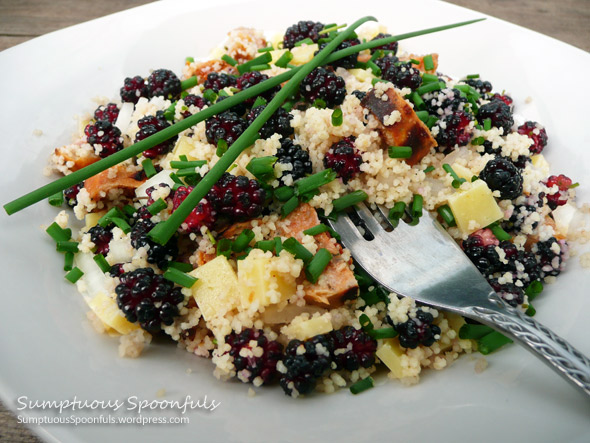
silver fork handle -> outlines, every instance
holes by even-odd
[[[496,303],[501,303],[501,306],[475,307],[468,308],[464,315],[481,322],[501,332],[510,338],[518,342],[538,357],[567,380],[590,396],[590,360],[565,340],[546,327],[525,314],[501,301],[496,299]]]

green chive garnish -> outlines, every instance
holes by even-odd
[[[286,186],[282,186],[274,190],[274,195],[280,202],[284,202],[289,200],[290,198],[294,196],[295,192],[295,189],[291,187]]]
[[[56,250],[59,252],[69,252],[76,253],[79,251],[78,246],[78,242],[70,241],[57,241],[56,246]]]
[[[111,267],[105,258],[103,254],[98,254],[93,257],[93,259],[100,269],[105,273],[110,271]]]
[[[71,239],[72,230],[68,228],[64,229],[59,226],[55,221],[46,229],[47,234],[49,234],[55,242],[62,241],[67,241]]]
[[[328,226],[325,225],[321,223],[313,227],[303,231],[303,234],[313,236],[320,234],[329,230]]]
[[[438,82],[439,80],[439,78],[435,75],[427,73],[424,73],[422,76],[423,84],[433,83],[434,82]]]
[[[411,215],[414,219],[422,217],[423,213],[423,197],[419,194],[414,194],[411,209]]]
[[[275,249],[275,241],[273,240],[266,240],[264,241],[260,241],[255,244],[255,248],[260,249],[266,252],[269,251],[274,251]]]
[[[278,256],[283,249],[283,246],[281,238],[282,237],[276,237],[274,238],[275,246],[275,252]]]
[[[128,204],[126,204],[122,209],[125,215],[129,217],[131,217],[135,214],[136,210],[132,205]]]
[[[438,120],[438,118],[432,115],[430,115],[426,123],[425,123],[428,128],[431,129]]]
[[[374,387],[374,383],[373,378],[369,376],[359,381],[358,381],[349,387],[350,391],[353,395],[356,395],[369,389]]]
[[[476,146],[483,145],[485,141],[485,138],[481,136],[479,137],[473,138],[471,141],[471,145]]]
[[[64,271],[71,271],[73,268],[74,257],[74,253],[72,252],[66,252],[64,255]]]
[[[337,174],[331,169],[329,168],[324,170],[305,178],[298,180],[295,184],[298,194],[301,195],[313,191],[326,184],[329,183],[337,178]]]
[[[388,214],[388,219],[394,228],[399,224],[399,221],[403,216],[405,212],[406,207],[406,203],[404,202],[396,202],[392,208],[390,210]]]
[[[423,57],[423,61],[425,70],[433,70],[434,68],[434,64],[432,56],[430,54]]]
[[[192,265],[190,263],[178,262],[170,262],[168,266],[172,268],[174,268],[182,272],[186,273],[190,272],[194,269]]]
[[[185,60],[185,62],[192,63],[194,62],[194,58],[192,57],[186,57]]]
[[[192,168],[193,170],[196,168],[201,167],[207,163],[205,160],[199,160],[195,161],[171,161],[170,164],[171,168],[176,169],[185,169]]]
[[[188,89],[192,88],[198,84],[198,78],[195,76],[194,76],[182,81],[181,82],[181,88],[183,91]]]
[[[428,173],[434,171],[435,169],[435,167],[431,165],[424,169],[424,173]]]
[[[280,58],[276,61],[275,65],[282,68],[286,68],[287,66],[293,58],[293,55],[291,51],[288,50],[282,54]]]
[[[425,103],[417,92],[418,91],[415,91],[410,94],[410,100],[414,103],[415,107],[415,109],[421,110],[425,108]]]
[[[481,76],[478,74],[470,74],[472,75],[467,75],[466,78],[469,79],[473,79],[478,78]]]
[[[510,234],[509,234],[496,222],[489,226],[489,227],[496,238],[501,241],[510,240],[511,238]]]
[[[543,290],[543,285],[540,281],[536,280],[529,284],[529,286],[525,289],[525,293],[528,297],[528,300],[531,301],[535,299]]]
[[[332,254],[325,248],[320,248],[316,253],[306,267],[305,272],[307,280],[313,283],[317,282],[320,276],[332,258]]]
[[[155,215],[157,214],[164,209],[166,209],[168,205],[167,204],[162,198],[161,198],[156,201],[150,205],[147,208],[150,213],[150,214]]]
[[[533,306],[533,305],[529,303],[528,307],[525,312],[526,315],[532,317],[536,314],[536,310]]]
[[[157,172],[155,168],[151,159],[147,158],[142,161],[142,166],[145,173],[148,178],[150,178],[154,176]]]
[[[370,319],[367,315],[363,313],[359,317],[359,322],[361,326],[362,329],[366,332],[370,331],[374,329],[374,327]]]
[[[218,95],[216,92],[211,89],[205,89],[203,93],[203,97],[207,100],[212,103],[214,103],[217,101]]]
[[[261,64],[257,65],[253,65],[250,67],[250,71],[262,71],[271,69],[271,66],[268,64]]]
[[[429,115],[428,111],[424,110],[420,111],[417,111],[416,114],[419,119],[423,122],[425,122],[428,120],[429,116]]]
[[[53,206],[58,207],[62,206],[62,205],[64,201],[63,191],[62,193],[61,191],[54,194],[48,198],[48,203]]]
[[[116,217],[114,217],[109,220],[113,223],[118,227],[125,233],[130,233],[131,229],[130,225],[122,218]]]
[[[75,267],[65,275],[65,278],[72,283],[76,283],[84,274],[78,267]]]
[[[403,159],[410,158],[412,155],[412,148],[408,146],[390,146],[389,149],[389,158]]]
[[[378,294],[376,289],[372,289],[374,290],[366,292],[361,292],[360,296],[364,300],[367,305],[373,305],[383,300],[381,298]],[[359,285],[361,285],[360,276],[355,274],[355,276],[359,282]],[[373,283],[371,279],[369,284],[373,284]]]
[[[491,119],[487,118],[486,118],[483,123],[483,128],[485,131],[489,131],[491,129],[492,125]]]
[[[284,218],[297,208],[299,204],[299,199],[295,196],[294,196],[287,200],[281,208],[281,214],[282,218]]]
[[[317,108],[320,109],[325,109],[327,105],[326,102],[322,99],[317,98],[312,104],[312,106]]]
[[[439,207],[437,210],[438,213],[449,227],[455,226],[456,224],[453,213],[452,212],[449,206],[445,204],[445,205]]]
[[[264,52],[263,54],[243,64],[237,66],[238,72],[241,74],[248,72],[253,68],[251,67],[258,65],[267,64],[272,61],[272,55],[268,52]]]
[[[256,108],[257,107],[266,105],[268,103],[267,100],[260,96],[258,97],[257,97],[253,105],[252,104],[252,109]]]
[[[380,339],[393,338],[397,336],[398,334],[393,327],[389,327],[385,328],[375,329],[369,331],[369,335],[373,338],[377,340]]]
[[[227,143],[224,139],[220,139],[217,144],[217,146],[216,155],[221,158],[227,151],[228,149],[228,145]]]
[[[332,203],[335,212],[339,212],[347,208],[355,205],[367,199],[368,195],[363,190],[357,190],[336,199]]]
[[[232,246],[232,250],[237,253],[242,252],[247,248],[250,242],[254,239],[255,235],[253,231],[249,229],[244,229],[238,236],[234,241]]]
[[[282,248],[289,252],[297,258],[303,260],[304,263],[308,263],[314,258],[313,254],[302,245],[298,240],[293,237],[290,237],[282,243]]]
[[[232,241],[229,239],[223,238],[218,241],[216,251],[216,255],[218,256],[222,255],[228,258],[230,257],[232,249]]]
[[[371,81],[371,82],[373,86],[380,82],[385,83],[389,83],[388,81],[381,78],[373,78]]]
[[[295,43],[296,48],[297,47],[303,45],[303,44],[310,45],[314,44],[313,40],[310,38],[306,38],[304,39],[299,41]]]
[[[104,215],[98,220],[97,224],[102,227],[107,227],[111,222],[112,224],[112,218],[121,218],[121,219],[125,218],[125,216],[117,207],[113,207]]]
[[[233,58],[227,54],[225,54],[220,58],[227,63],[232,66],[236,66],[237,65],[237,61]]]
[[[367,63],[367,67],[372,70],[373,75],[377,76],[377,77],[381,76],[381,70],[377,64],[374,61],[370,60]]]
[[[413,58],[409,60],[410,62],[411,63],[417,65],[421,64],[420,63],[420,61],[416,59],[413,59]]]
[[[487,335],[494,331],[493,329],[488,326],[484,325],[468,324],[467,323],[460,327],[459,334],[460,339],[469,339],[478,340],[486,335]]]
[[[442,82],[431,82],[433,83],[428,83],[423,85],[416,89],[415,93],[421,96],[429,92],[431,92],[443,89],[446,85]]]
[[[463,178],[459,178],[457,174],[455,172],[450,165],[445,163],[444,165],[443,163],[443,168],[446,172],[452,176],[453,180],[452,184],[453,188],[457,188],[456,189],[460,187],[462,183],[466,182],[467,181]]]
[[[247,170],[258,179],[262,181],[267,181],[271,179],[275,178],[274,165],[278,159],[277,157],[273,156],[267,156],[263,157],[258,157],[252,158],[246,167]]]
[[[186,288],[191,288],[198,279],[178,270],[177,268],[169,267],[165,272],[163,276],[166,279],[170,281]]]
[[[478,344],[478,349],[481,354],[486,355],[513,341],[495,330],[479,339]]]
[[[341,109],[337,107],[332,113],[331,119],[332,121],[332,125],[336,127],[342,125],[343,121],[343,114]]]
[[[274,50],[273,46],[269,46],[262,48],[258,49],[259,54],[260,53],[272,51]]]

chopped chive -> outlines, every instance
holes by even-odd
[[[222,238],[217,243],[216,254],[217,256],[222,255],[228,258],[230,257],[232,249],[232,242],[230,239]]]
[[[59,252],[71,252],[76,253],[79,251],[78,246],[78,242],[70,241],[57,241],[56,244],[56,250]]]
[[[404,202],[396,202],[392,208],[390,210],[388,214],[388,219],[394,228],[399,224],[399,221],[403,216],[405,212],[406,207],[406,203]]]
[[[479,99],[481,96],[472,86],[465,84],[461,85],[455,85],[454,88],[466,94],[467,98]]]
[[[258,97],[257,97],[253,105],[252,104],[252,109],[256,108],[257,107],[266,105],[268,103],[267,100],[260,96]]]
[[[282,237],[276,237],[274,238],[275,246],[275,252],[278,256],[283,249],[283,246],[281,238]]]
[[[48,198],[48,203],[53,206],[58,207],[62,206],[62,205],[64,201],[63,191],[62,193],[61,191],[54,194]]]
[[[367,305],[373,305],[382,301],[381,297],[378,294],[376,289],[371,290],[373,291],[361,292],[360,297],[364,300]],[[359,282],[359,286],[361,284],[360,280],[361,276],[355,274],[355,276]],[[372,284],[372,280],[370,280],[370,284]]]
[[[470,74],[472,75],[467,75],[466,78],[469,79],[473,79],[478,78],[481,76],[478,74]]]
[[[186,273],[190,272],[194,269],[192,265],[190,263],[178,262],[173,261],[169,263],[168,267],[170,268],[174,268],[182,272]]]
[[[406,159],[411,157],[413,152],[412,153],[412,148],[408,146],[390,146],[389,149],[389,157],[391,158],[402,159]]]
[[[258,49],[259,54],[260,53],[272,51],[274,50],[273,46],[269,46],[262,48]]]
[[[170,164],[171,168],[176,169],[196,168],[201,167],[207,163],[205,160],[197,160],[195,161],[171,161]]]
[[[459,331],[459,337],[462,339],[469,339],[478,340],[484,336],[494,331],[491,327],[485,325],[477,324],[471,324],[465,323],[467,324],[462,325]]]
[[[433,70],[434,68],[434,62],[432,56],[430,54],[423,57],[424,69],[428,71]]]
[[[567,188],[569,189],[573,189],[580,186],[580,183],[576,182],[577,183],[574,183]]]
[[[420,61],[416,59],[413,58],[409,60],[409,62],[415,65],[419,65],[420,63]]]
[[[479,137],[473,138],[471,141],[471,145],[476,146],[483,145],[485,141],[485,138],[481,136]]]
[[[525,312],[526,315],[532,317],[536,314],[536,310],[533,306],[530,302]]]
[[[423,110],[415,112],[417,116],[422,122],[426,122],[428,120],[429,116],[429,115],[428,111],[424,110]]]
[[[78,267],[75,267],[65,275],[65,278],[72,283],[76,283],[84,274]]]
[[[177,101],[174,101],[164,112],[164,116],[166,120],[171,121],[175,120],[174,119],[176,109]]]
[[[290,112],[295,104],[295,102],[293,101],[286,101],[282,106],[282,108],[288,112]]]
[[[432,115],[430,115],[427,122],[425,123],[428,128],[431,129],[438,120],[438,118]]]
[[[491,332],[491,333],[484,336],[478,340],[478,349],[481,354],[486,355],[492,352],[509,343],[512,343],[513,341],[507,337],[496,331]]]
[[[66,252],[64,255],[64,271],[71,271],[73,268],[74,257],[74,253],[72,252]]]
[[[431,92],[443,89],[446,85],[442,82],[431,82],[433,83],[428,83],[423,85],[416,89],[415,93],[416,93],[421,96],[429,92]]]
[[[226,141],[222,139],[220,139],[217,144],[217,146],[216,155],[221,158],[225,153],[228,149],[228,145]]]
[[[435,170],[435,167],[431,165],[426,168],[425,168],[423,172],[426,173],[427,173],[431,172]]]
[[[154,176],[157,172],[155,168],[151,159],[147,158],[142,161],[142,166],[145,173],[148,178],[150,178]]]
[[[312,106],[318,108],[318,109],[322,109],[326,108],[327,104],[326,103],[323,99],[319,99],[319,98],[315,100],[314,101],[312,105]]]
[[[198,84],[198,78],[195,76],[194,76],[182,81],[181,82],[181,88],[183,91],[188,89],[192,88]]]
[[[292,254],[296,258],[303,260],[304,263],[309,263],[314,257],[312,253],[306,248],[296,239],[294,237],[290,237],[282,243],[282,248],[286,250]]]
[[[258,179],[262,181],[267,181],[275,178],[274,166],[278,158],[274,156],[267,156],[263,157],[258,157],[252,158],[246,167],[247,170]]]
[[[501,227],[499,223],[496,222],[489,226],[489,227],[494,235],[498,240],[503,241],[510,240],[511,238],[510,234],[509,234]]]
[[[295,193],[295,189],[291,187],[286,186],[282,186],[274,190],[274,195],[280,202],[284,202],[288,200],[293,197]]]
[[[381,70],[377,64],[374,61],[370,60],[367,63],[367,67],[372,70],[373,75],[377,76],[381,76]]]
[[[271,250],[271,252],[275,250],[275,241],[273,240],[263,240],[265,241],[260,241],[255,244],[255,248],[260,249],[266,252]]]
[[[337,107],[332,113],[331,119],[332,123],[332,126],[341,126],[343,122],[343,113],[341,109]]]
[[[304,45],[302,44],[310,45],[314,44],[313,40],[310,38],[306,38],[297,42],[296,42],[294,46],[297,47]]]
[[[320,248],[316,253],[306,267],[305,272],[307,280],[315,284],[324,270],[331,260],[333,255],[325,248]]]
[[[287,200],[281,208],[281,214],[282,218],[284,218],[297,208],[299,204],[299,200],[296,196],[292,196],[289,200]]]
[[[456,189],[460,187],[462,183],[466,182],[467,181],[463,178],[459,178],[455,171],[452,168],[449,164],[445,163],[444,165],[443,163],[443,169],[449,174],[450,174],[453,179],[452,186]]]
[[[339,241],[341,240],[341,237],[335,230],[328,226],[328,231],[332,237]]]
[[[326,25],[319,33],[319,34],[323,34],[332,32],[342,28],[346,27],[346,24],[339,25],[335,24],[331,25]]]
[[[250,242],[254,239],[255,235],[253,231],[249,229],[245,229],[240,233],[234,241],[232,245],[232,250],[237,253],[242,252],[247,248]]]
[[[410,94],[410,99],[414,104],[416,109],[421,110],[425,107],[425,103],[417,92],[418,91],[415,91]]]
[[[419,194],[414,194],[411,209],[411,214],[412,218],[418,218],[422,217],[423,213],[423,197]]]
[[[125,233],[129,233],[131,231],[131,227],[127,222],[127,221],[122,218],[117,217],[113,217],[110,221],[116,225],[118,227]]]
[[[298,180],[295,184],[297,192],[300,195],[313,191],[326,184],[336,179],[337,175],[332,169],[329,168],[324,170],[310,176]]]
[[[350,391],[353,395],[357,395],[358,394],[374,387],[374,383],[373,378],[369,376],[356,382],[349,387]]]
[[[293,58],[294,57],[292,52],[288,50],[284,53],[283,53],[275,63],[275,65],[282,68],[286,68]]]
[[[126,204],[122,209],[125,215],[129,217],[131,217],[136,213],[136,209],[131,205],[130,204]]]
[[[531,301],[535,299],[543,290],[543,284],[538,280],[536,280],[529,284],[525,290],[525,294],[528,296],[528,300]]]
[[[203,97],[207,100],[212,103],[214,103],[217,101],[218,95],[216,92],[211,89],[205,89],[203,93]]]
[[[188,177],[200,175],[195,171],[195,168],[193,167],[188,167],[190,168],[185,168],[177,170],[176,175],[179,177]]]
[[[374,53],[372,55],[370,60],[373,61],[384,57],[385,56],[385,52],[381,49],[374,51]]]
[[[374,78],[370,80],[373,86],[380,82],[385,83],[389,83],[389,81],[381,78]]]
[[[67,241],[71,239],[71,235],[72,233],[71,229],[67,228],[62,228],[56,223],[58,222],[53,222],[46,230],[47,234],[51,236],[53,240],[57,242],[60,241]]]
[[[489,131],[491,129],[492,125],[491,119],[490,118],[486,118],[483,123],[483,128],[485,131]]]
[[[163,276],[166,279],[170,281],[186,288],[191,288],[198,279],[183,272],[173,267],[169,267],[165,272]]]
[[[452,212],[449,206],[445,204],[445,205],[439,207],[437,210],[438,213],[449,227],[455,226],[456,224],[453,213]]]
[[[205,231],[208,238],[212,245],[216,245],[217,242],[215,238],[211,232],[207,227]]]
[[[230,65],[235,67],[236,66],[238,62],[233,58],[227,54],[225,54],[220,58],[224,61]]]
[[[321,223],[313,227],[303,231],[303,234],[313,236],[326,232],[330,229],[325,225]]]
[[[241,75],[251,70],[252,67],[258,65],[271,63],[272,59],[272,55],[268,52],[264,52],[263,54],[247,62],[237,66],[238,71]]]
[[[257,65],[253,65],[250,67],[250,71],[263,71],[271,69],[271,66],[268,64],[261,64]]]
[[[473,175],[470,181],[473,182],[474,182],[479,179],[479,177],[475,175]]]
[[[185,60],[185,62],[192,63],[195,61],[193,57],[186,57]]]
[[[370,331],[374,329],[374,327],[370,319],[367,315],[363,313],[359,317],[359,322],[361,326],[362,329],[366,332]]]
[[[117,207],[113,207],[104,215],[98,220],[97,224],[102,227],[107,227],[111,222],[112,224],[112,218],[122,218],[122,220],[125,216]]]
[[[339,212],[347,208],[355,205],[367,199],[368,197],[367,193],[361,190],[357,190],[336,199],[332,203],[335,212]]]
[[[434,82],[438,82],[439,80],[439,78],[435,75],[427,73],[424,73],[422,76],[423,84],[433,83]]]
[[[180,178],[174,173],[170,173],[169,176],[174,182],[177,185],[183,186],[184,184]]]
[[[110,271],[111,267],[105,258],[103,254],[96,254],[98,255],[94,255],[93,259],[100,269],[105,273]]]
[[[368,334],[373,338],[377,340],[380,339],[393,338],[397,336],[398,334],[396,330],[392,327],[388,327],[384,328],[370,330]]]
[[[367,63],[359,61],[356,61],[356,63],[354,67],[356,69],[360,69],[364,70],[368,68],[368,67]]]
[[[159,198],[159,199],[147,207],[147,208],[150,213],[150,214],[155,215],[157,214],[164,209],[166,209],[168,205],[167,204],[162,198]]]

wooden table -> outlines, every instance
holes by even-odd
[[[52,31],[126,9],[148,3],[146,0],[102,0],[98,1],[80,0],[0,0],[0,51]],[[590,0],[449,0],[449,2],[485,13],[562,40],[586,51],[590,51]],[[15,442],[40,442],[31,432],[17,422],[13,414],[0,403],[0,441]]]

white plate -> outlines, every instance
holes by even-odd
[[[2,289],[0,312],[1,398],[10,407],[17,408],[16,397],[42,400],[85,399],[122,400],[130,396],[153,401],[159,388],[166,389],[165,399],[183,399],[188,394],[222,403],[215,411],[188,412],[189,425],[50,425],[32,428],[46,439],[64,441],[163,441],[171,439],[201,441],[366,441],[370,439],[394,441],[438,440],[443,441],[590,441],[587,400],[522,348],[512,346],[489,358],[489,368],[478,376],[474,371],[474,356],[465,356],[443,372],[425,371],[420,385],[409,388],[382,379],[377,388],[356,397],[345,390],[334,395],[317,395],[300,401],[285,397],[279,388],[261,389],[255,398],[247,397],[247,384],[218,382],[212,375],[213,364],[170,346],[156,344],[138,360],[117,358],[117,340],[95,334],[85,318],[86,306],[73,287],[63,280],[62,261],[40,225],[49,223],[56,211],[43,202],[10,217],[0,214],[0,262]],[[232,28],[243,25],[280,30],[301,19],[349,23],[362,15],[374,15],[395,34],[479,17],[478,13],[439,2],[409,1],[338,2],[337,6],[315,1],[300,0],[287,6],[271,1],[211,8],[193,2],[158,2],[63,30],[4,51],[0,56],[2,164],[0,178],[2,204],[49,181],[40,173],[52,148],[68,142],[76,125],[71,116],[95,109],[89,98],[99,95],[115,96],[125,76],[147,73],[150,68],[168,67],[179,73],[185,56],[204,56]],[[479,73],[497,88],[512,92],[519,112],[546,125],[550,140],[547,153],[555,172],[564,173],[581,183],[581,200],[588,201],[590,141],[587,129],[589,89],[584,86],[583,73],[590,72],[590,55],[558,41],[490,17],[483,23],[402,42],[405,47],[418,53],[439,52],[441,72],[464,74]],[[588,325],[590,273],[582,271],[574,257],[564,275],[537,300],[538,319],[590,356]],[[42,129],[43,136],[33,136],[35,129]],[[534,100],[526,106],[523,100],[530,96]]]

